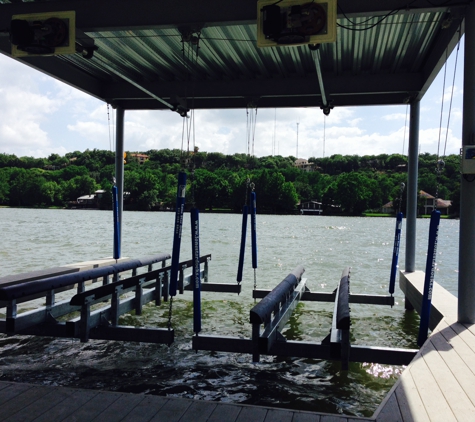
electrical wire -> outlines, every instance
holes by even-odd
[[[442,127],[443,112],[444,106],[444,97],[445,93],[446,75],[447,68],[448,52],[448,47],[446,50],[446,57],[444,66],[443,87],[442,91],[441,108],[440,114],[439,133],[438,141],[437,154],[437,159],[439,158],[440,148],[441,133]]]
[[[459,40],[457,46],[455,62],[454,69],[453,81],[452,84],[451,95],[448,114],[447,123],[446,133],[444,147],[444,157],[446,154],[446,148],[448,139],[448,135],[450,123],[451,111],[452,107],[454,90],[458,59],[458,55],[460,47],[461,32],[461,28],[459,26]]]

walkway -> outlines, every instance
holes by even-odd
[[[438,284],[434,283],[430,326],[434,330],[415,358],[403,373],[380,408],[387,415],[392,413],[401,415],[393,419],[380,419],[378,410],[375,414],[377,420],[412,421],[475,421],[475,326],[457,323],[457,299]],[[402,273],[400,279],[400,287],[414,307],[420,313],[424,279],[424,272],[419,271],[412,273]]]

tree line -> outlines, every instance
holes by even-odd
[[[186,155],[176,148],[142,152],[149,157],[142,165],[128,151],[124,174],[124,190],[127,194],[125,209],[144,210],[172,208],[175,201],[177,174],[184,169],[188,174],[187,203],[192,203],[202,210],[230,210],[239,212],[246,200],[246,194],[253,186],[257,194],[259,213],[295,213],[299,203],[311,200],[322,202],[323,208],[351,215],[359,215],[366,210],[377,210],[390,200],[397,200],[401,183],[406,183],[407,157],[399,154],[382,154],[373,156],[337,155],[321,158],[310,157],[308,161],[312,164],[315,170],[308,172],[295,167],[295,157],[270,156],[262,157],[252,157],[245,154],[229,155],[197,151]],[[111,192],[115,170],[115,154],[110,151],[93,149],[68,153],[63,156],[52,154],[47,158],[19,157],[9,154],[0,154],[0,205],[32,207],[63,207],[83,195],[91,194],[100,189]],[[457,214],[459,207],[460,178],[459,171],[459,158],[456,154],[444,157],[445,165],[444,171],[438,176],[435,170],[437,161],[435,155],[426,153],[419,156],[419,188],[435,196],[437,188],[440,198],[453,200],[452,212]],[[105,198],[99,206],[110,209],[110,196],[105,194]]]

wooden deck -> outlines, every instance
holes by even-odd
[[[475,327],[456,323],[457,301],[455,297],[435,283],[432,301],[433,307],[431,326],[433,332],[412,363],[408,366],[375,413],[372,418],[360,418],[227,403],[199,401],[148,395],[108,392],[0,382],[0,421],[102,421],[119,421],[242,422],[301,422],[414,421],[475,421]],[[422,294],[424,274],[420,272],[401,274],[400,283],[402,289],[416,309],[420,311],[420,298]]]
[[[368,419],[340,417],[332,415],[320,415],[306,412],[233,404],[170,398],[147,395],[84,390],[59,387],[38,386],[5,382],[0,382],[0,421],[5,422],[35,421],[56,422],[64,421],[85,422],[95,421],[106,422],[156,422],[277,422],[345,422],[370,421]]]
[[[457,323],[457,299],[438,284],[434,283],[430,326],[433,332],[416,357],[407,368],[374,415],[374,419],[378,421],[475,421],[475,326],[465,325]],[[401,288],[414,306],[416,310],[420,312],[424,273],[420,271],[401,275],[400,280]]]

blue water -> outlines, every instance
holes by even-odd
[[[265,405],[364,416],[370,416],[400,374],[402,368],[388,365],[351,364],[348,372],[341,372],[339,363],[307,359],[264,357],[259,365],[253,364],[247,355],[191,351],[192,323],[191,292],[174,300],[173,324],[177,340],[170,348],[159,345],[97,341],[82,344],[75,340],[23,337],[0,337],[0,379],[154,394]],[[393,219],[310,216],[288,216],[258,215],[258,266],[256,277],[258,288],[273,288],[298,264],[305,265],[309,288],[313,291],[333,291],[345,266],[351,266],[351,288],[354,293],[387,294],[395,223]],[[2,260],[0,276],[111,256],[113,247],[112,214],[104,211],[0,209],[0,256]],[[418,318],[414,313],[404,313],[402,293],[396,288],[394,307],[352,305],[352,344],[415,348]],[[213,293],[203,294],[203,333],[250,337],[249,311],[255,303],[251,296],[254,277],[248,244],[242,292],[239,296]],[[201,254],[211,253],[210,281],[235,283],[242,217],[230,214],[201,214]],[[138,257],[171,250],[174,213],[124,212],[122,256]],[[329,333],[333,304],[307,303],[299,305],[283,333],[288,339],[319,342]],[[443,220],[440,226],[436,281],[456,295],[458,252],[458,220]],[[121,318],[121,325],[166,326],[169,308],[148,305],[141,317],[128,316]],[[416,269],[425,269],[429,220],[418,220]],[[191,256],[190,223],[186,215],[181,257],[188,260]],[[404,226],[399,267],[404,268]]]

